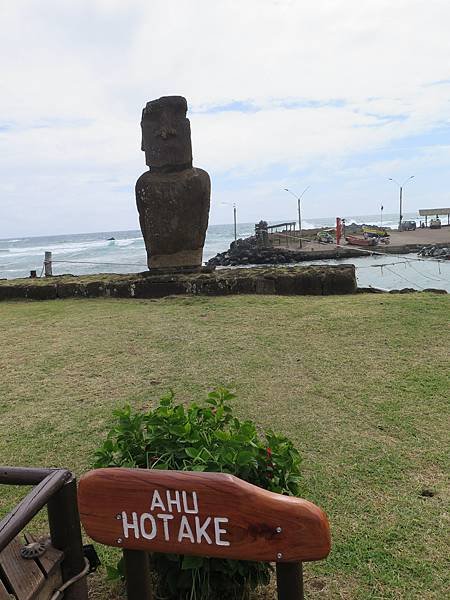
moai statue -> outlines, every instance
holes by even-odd
[[[145,241],[149,268],[200,267],[202,263],[202,256],[209,215],[210,201],[210,178],[206,171],[192,167],[192,156],[190,122],[186,117],[187,107],[186,98],[179,96],[167,96],[148,102],[142,113],[142,149],[145,153],[146,163],[150,169],[136,181],[136,199],[142,233]]]
[[[259,223],[255,224],[255,234],[257,246],[264,248],[270,246],[268,231],[268,222],[261,220]]]

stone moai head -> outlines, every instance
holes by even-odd
[[[167,96],[148,102],[143,110],[141,123],[142,133],[142,143],[141,148],[145,153],[147,165],[154,171],[178,171],[192,167],[192,155],[190,123],[186,117],[187,107],[187,100],[181,96]]]

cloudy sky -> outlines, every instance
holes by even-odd
[[[184,95],[189,102],[195,164],[208,170],[213,181],[211,223],[231,222],[231,204],[237,202],[241,222],[296,217],[296,200],[282,189],[288,187],[296,193],[311,185],[304,197],[304,217],[344,216],[377,213],[382,203],[386,213],[398,211],[398,189],[389,176],[401,182],[414,175],[405,188],[405,211],[450,204],[450,2],[441,0],[0,0],[0,237],[138,228],[134,197],[134,181],[147,168],[140,147],[140,112],[146,101],[168,94]]]

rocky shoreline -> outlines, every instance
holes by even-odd
[[[444,258],[450,255],[449,242],[434,243],[429,250],[423,243],[387,244],[379,245],[369,248],[360,248],[356,246],[337,246],[331,243],[315,244],[311,246],[309,241],[303,242],[303,249],[291,249],[287,247],[274,246],[272,242],[273,237],[269,236],[262,237],[257,234],[253,236],[231,242],[229,250],[219,253],[208,261],[207,265],[211,267],[224,266],[268,265],[293,264],[308,261],[349,258],[353,258],[378,254],[405,254],[422,252],[424,256],[430,256]],[[346,233],[361,233],[362,225],[353,225],[346,227]],[[319,230],[309,230],[304,235],[312,241]]]
[[[247,246],[247,240],[238,240],[232,243],[229,250],[218,254],[209,260],[207,266],[234,266],[257,265],[276,265],[294,263],[313,260],[318,260],[355,257],[364,255],[367,253],[355,248],[324,248],[324,250],[312,250],[308,251],[300,250],[291,250],[284,248],[262,248]]]

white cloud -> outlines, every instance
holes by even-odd
[[[342,173],[350,173],[352,160],[406,140],[398,158],[387,157],[383,166],[391,173],[409,164],[416,168],[443,168],[443,150],[433,150],[433,143],[428,140],[426,152],[411,148],[408,140],[450,125],[449,84],[432,85],[450,80],[450,38],[447,32],[450,4],[443,0],[317,0],[313,3],[284,0],[180,0],[172,3],[165,0],[76,0],[2,1],[0,7],[0,203],[9,208],[0,235],[9,235],[8,214],[16,230],[22,214],[23,231],[39,231],[22,207],[57,205],[61,197],[48,198],[64,189],[63,200],[74,231],[83,229],[87,212],[97,197],[96,213],[91,228],[114,227],[135,222],[133,183],[145,167],[140,145],[139,121],[141,108],[148,99],[171,93],[184,94],[193,110],[191,114],[195,163],[210,170],[217,198],[244,198],[251,214],[270,204],[270,193],[279,188],[278,179],[289,176],[315,180],[319,171],[342,182]],[[250,101],[254,112],[208,110],[228,103]],[[350,186],[340,200],[348,206],[361,202]],[[380,160],[367,158],[362,171],[373,174],[380,166]],[[223,174],[234,181],[233,192],[220,184]],[[330,206],[324,197],[316,209],[324,215]],[[113,180],[119,184],[100,183]]]

